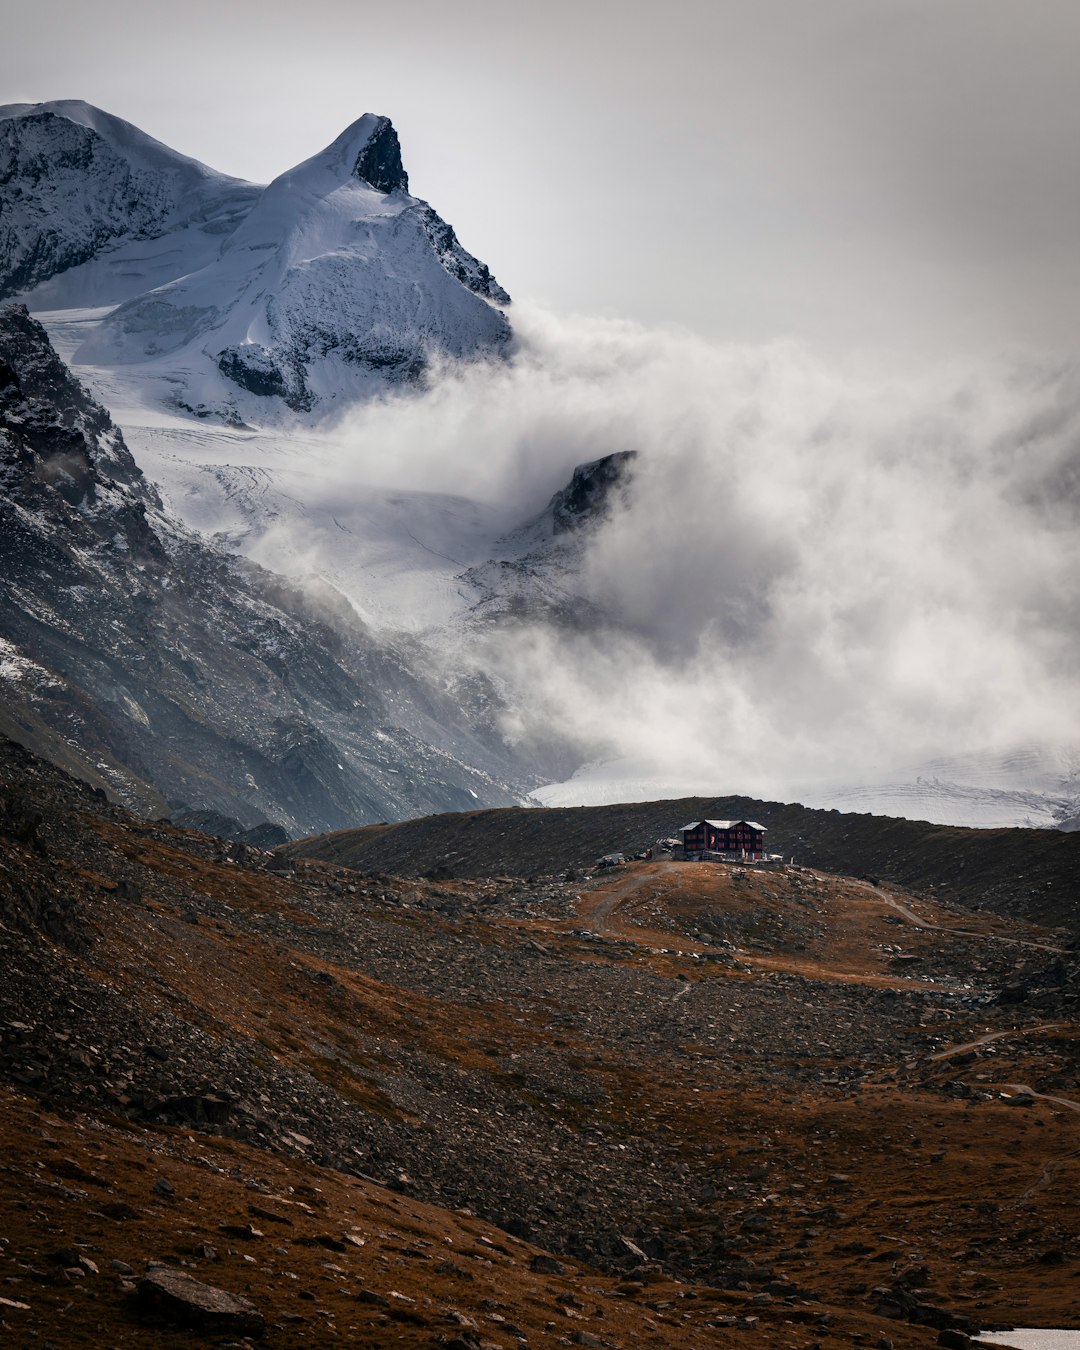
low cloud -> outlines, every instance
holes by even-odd
[[[1080,653],[1080,378],[1075,368],[1025,362],[897,376],[831,367],[793,344],[723,348],[691,335],[602,320],[565,320],[527,309],[515,313],[520,348],[508,363],[441,371],[426,393],[369,406],[336,427],[334,456],[319,471],[329,493],[369,480],[476,496],[500,505],[508,525],[539,509],[577,463],[620,450],[639,451],[632,484],[587,547],[579,588],[608,618],[584,634],[537,622],[498,633],[482,656],[518,690],[508,735],[540,741],[552,728],[579,744],[584,757],[629,757],[665,782],[786,795],[808,781],[864,779],[925,758],[1033,744],[1080,744],[1076,672]]]

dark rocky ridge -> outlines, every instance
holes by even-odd
[[[6,583],[0,595],[0,631],[7,644],[0,667],[0,728],[141,811],[161,813],[180,807],[217,810],[249,827],[270,819],[293,833],[365,819],[388,819],[475,801],[512,802],[517,766],[491,727],[492,692],[482,681],[464,680],[451,691],[424,676],[425,654],[404,641],[392,647],[375,641],[336,591],[302,590],[210,547],[166,517],[107,414],[72,378],[52,350],[43,329],[18,305],[0,310],[0,555]]]
[[[110,197],[105,210],[79,223],[80,229],[58,219],[47,191],[36,205],[41,227],[36,234],[14,231],[4,219],[5,211],[0,204],[0,298],[10,297],[87,260],[113,239],[150,236],[163,226],[171,206],[155,184],[139,180],[137,175],[95,132],[44,110],[30,118],[0,122],[0,187],[9,200],[40,193],[42,183],[61,173],[87,174],[91,167],[109,183]]]
[[[288,836],[280,826],[265,822],[247,828],[237,819],[218,812],[206,810],[184,810],[172,814],[173,823],[183,828],[224,839],[236,841],[262,850],[269,850],[288,842]]]
[[[547,509],[551,513],[553,533],[559,534],[578,529],[587,524],[592,526],[609,514],[615,492],[628,484],[637,452],[625,451],[614,453],[576,467],[569,484],[553,496]]]
[[[495,304],[511,304],[511,296],[497,281],[488,266],[466,251],[460,243],[452,226],[441,218],[427,202],[421,202],[415,208],[430,242],[445,269],[470,290]]]
[[[735,796],[587,807],[496,810],[443,815],[386,826],[370,826],[306,840],[289,846],[290,853],[356,867],[419,876],[442,866],[460,877],[529,876],[592,865],[603,854],[619,851],[633,854],[694,820],[705,818],[751,818],[768,826],[767,848],[806,865],[845,875],[868,875],[916,890],[931,890],[965,905],[1067,926],[1080,935],[1080,835],[1044,829],[968,829],[866,814],[845,814]]]
[[[52,348],[43,329],[22,306],[10,305],[0,308],[2,340],[0,355],[0,424],[5,432],[2,454],[5,485],[19,486],[22,495],[42,506],[48,499],[47,489],[54,489],[71,507],[96,499],[98,484],[107,481],[122,488],[130,506],[160,508],[160,500],[138,468],[109,415],[69,373]]]

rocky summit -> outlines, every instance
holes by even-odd
[[[0,1009],[1,1325],[10,1344],[182,1346],[195,1335],[276,1345],[703,1347],[963,1346],[978,1326],[1068,1323],[1077,1317],[1078,962],[1071,933],[946,904],[934,892],[804,867],[642,860],[610,868],[434,880],[298,858],[132,816],[94,789],[6,741],[0,747],[0,917],[6,950]]]

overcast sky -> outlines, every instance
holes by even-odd
[[[1031,347],[1074,350],[1080,295],[1080,5],[1074,0],[670,0],[664,5],[605,0],[553,0],[530,6],[498,0],[398,0],[392,5],[350,0],[189,0],[184,4],[3,0],[5,41],[0,48],[0,100],[83,97],[222,170],[263,181],[319,149],[365,110],[388,114],[399,129],[414,191],[430,200],[511,292],[569,310],[683,325],[724,342],[794,335],[829,351],[939,356]]]

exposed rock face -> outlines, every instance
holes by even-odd
[[[389,118],[379,118],[379,125],[359,152],[353,169],[354,175],[384,193],[397,191],[408,192],[408,176],[403,166],[398,136]]]
[[[0,423],[6,433],[0,443],[0,462],[6,463],[5,483],[14,487],[17,481],[23,494],[33,493],[34,484],[57,491],[72,507],[93,499],[98,485],[104,479],[122,487],[124,499],[132,505],[160,507],[160,501],[139,470],[109,415],[77,381],[73,380],[51,346],[43,327],[30,317],[24,306],[10,305],[0,309]]]
[[[296,380],[289,381],[270,351],[257,342],[225,349],[218,355],[218,368],[225,377],[241,388],[259,397],[279,397],[291,407],[298,409],[311,405],[307,393],[301,394]]]
[[[0,295],[9,296],[82,262],[116,238],[144,236],[162,229],[171,205],[160,185],[147,175],[140,175],[93,132],[47,110],[32,116],[0,123],[0,183],[5,189],[2,213]],[[85,182],[89,190],[80,193],[74,184]]]
[[[461,580],[478,596],[467,621],[476,627],[523,622],[551,623],[563,630],[596,629],[612,621],[583,586],[584,560],[596,527],[608,516],[618,495],[629,484],[636,451],[619,452],[576,466],[569,483],[554,494],[540,515],[496,541],[496,556],[463,572]],[[569,763],[578,752],[570,747]]]
[[[20,305],[0,309],[0,562],[6,582],[0,594],[0,728],[141,811],[165,812],[185,806],[220,811],[246,828],[271,820],[293,834],[428,811],[516,800],[513,763],[492,722],[493,693],[483,681],[465,680],[452,691],[425,674],[421,649],[377,642],[332,588],[304,592],[210,547],[171,520],[133,462],[118,429],[59,362],[43,330]]]
[[[247,828],[237,819],[212,811],[191,810],[174,813],[172,819],[175,824],[221,838],[241,842],[260,849],[269,850],[288,842],[288,836],[280,827],[267,822]]]
[[[496,304],[510,304],[510,296],[495,279],[487,265],[476,259],[461,246],[452,227],[446,222],[426,203],[419,203],[415,210],[443,267],[465,287],[476,294]]]
[[[555,494],[549,504],[554,534],[580,529],[583,525],[594,523],[608,513],[615,490],[628,482],[636,451],[626,451],[612,454],[576,467],[569,485]]]
[[[257,187],[221,175],[161,145],[128,124],[74,100],[35,105],[11,105],[0,108],[0,298],[20,294],[115,247],[121,241],[153,239],[166,232],[197,226],[210,250],[215,253],[222,233],[234,227],[258,194]]]

